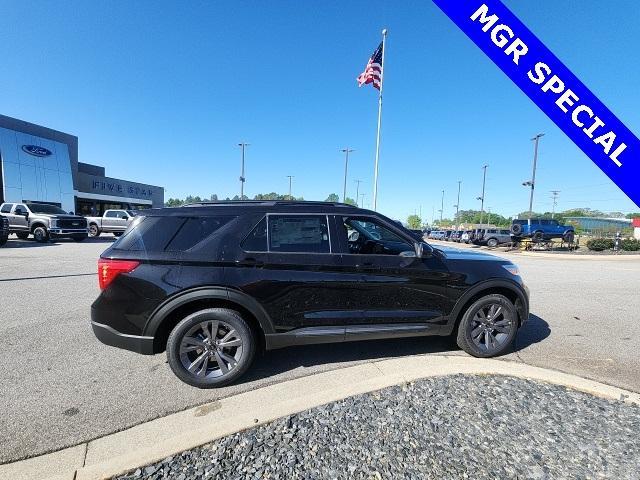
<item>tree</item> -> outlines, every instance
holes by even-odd
[[[344,202],[345,203],[351,205],[356,206],[357,204],[355,200],[347,196]]]
[[[625,216],[629,219],[640,218],[640,212],[636,213],[630,213]]]
[[[210,197],[210,201],[218,201],[218,197],[217,194],[211,194]]]
[[[422,220],[420,216],[413,214],[415,215],[412,215],[408,216],[407,221],[409,228],[414,229],[420,229],[422,224]]]
[[[325,201],[328,202],[332,202],[336,203],[339,202],[339,197],[337,194],[333,193],[331,193],[326,199]]]

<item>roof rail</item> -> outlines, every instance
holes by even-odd
[[[330,206],[353,207],[355,206],[353,205],[337,202],[312,201],[288,200],[220,200],[216,201],[210,201],[192,202],[181,206],[187,207],[219,205],[240,205],[244,204],[253,205],[264,205],[268,206],[283,205],[317,205]]]

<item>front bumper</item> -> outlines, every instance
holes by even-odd
[[[50,228],[49,232],[51,236],[60,236],[83,235],[88,235],[88,228],[78,229],[56,228]]]
[[[106,325],[98,323],[92,320],[91,323],[94,334],[101,342],[107,345],[133,351],[142,354],[150,355],[154,353],[153,349],[154,337],[139,336],[121,333]]]

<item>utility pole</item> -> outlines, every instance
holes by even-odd
[[[344,176],[343,195],[342,202],[346,204],[346,191],[347,181],[348,163],[349,153],[353,152],[354,150],[347,147],[345,148],[340,151],[344,153],[345,153],[345,165]]]
[[[359,186],[361,182],[362,184],[362,180],[355,180],[353,181],[357,184],[356,195],[356,199],[355,197],[356,202],[356,206],[359,206],[358,204],[359,196]]]
[[[560,191],[554,190],[550,192],[552,195],[553,202],[552,211],[552,219],[554,218],[555,214],[555,209],[557,205],[557,199],[559,195]]]
[[[491,207],[488,207],[488,215],[487,224],[489,227],[490,223],[491,211]]]
[[[488,167],[489,166],[485,164],[482,168],[483,170],[483,178],[482,189],[482,193],[480,197],[476,197],[478,198],[476,199],[481,201],[481,208],[480,225],[483,225],[484,207],[485,194],[486,178],[486,172]]]
[[[241,174],[239,179],[240,181],[240,200],[242,200],[244,196],[244,184],[246,180],[245,175],[245,148],[251,144],[244,142],[242,142],[237,145],[241,147],[242,154],[241,157]]]
[[[456,206],[455,204],[456,210],[455,223],[458,223],[459,221],[459,203],[460,199],[461,185],[462,181],[458,181],[458,188],[457,201]]]
[[[445,190],[442,190],[441,204],[440,215],[440,223],[442,223],[443,218],[443,214],[444,196]]]
[[[523,186],[530,186],[531,190],[530,194],[529,211],[529,218],[532,218],[533,208],[533,202],[535,185],[535,181],[537,164],[538,148],[539,140],[545,133],[540,133],[530,140],[534,141],[534,154],[532,172],[532,177],[530,181],[523,182]]]
[[[294,178],[295,177],[291,175],[287,175],[287,176],[289,180],[289,193],[288,198],[289,200],[293,200],[292,193],[292,178]]]

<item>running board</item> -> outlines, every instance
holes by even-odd
[[[417,324],[390,324],[312,327],[299,328],[285,333],[270,334],[265,335],[266,349],[271,350],[296,345],[303,345],[329,343],[335,343],[347,341],[369,340],[408,337],[430,335],[439,333],[438,326],[422,323]]]

